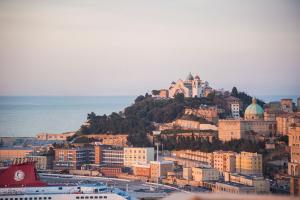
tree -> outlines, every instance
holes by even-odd
[[[238,97],[238,91],[236,87],[233,87],[231,92],[231,96]]]
[[[177,103],[183,103],[184,101],[184,94],[180,93],[176,94],[174,98]]]
[[[160,91],[158,90],[152,90],[152,95],[156,95],[155,96],[160,94]]]

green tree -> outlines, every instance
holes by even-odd
[[[159,95],[160,93],[160,91],[158,90],[152,90],[152,95]]]
[[[184,103],[184,94],[180,93],[179,93],[177,94],[176,94],[174,98],[177,103]]]
[[[238,91],[236,87],[233,87],[231,92],[231,96],[238,97]]]

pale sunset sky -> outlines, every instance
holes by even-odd
[[[199,74],[201,79],[208,81],[213,88],[224,88],[230,90],[234,86],[251,94],[258,95],[300,95],[300,1],[296,0],[218,0],[151,0],[121,1],[109,0],[105,1],[77,0],[68,1],[60,0],[28,0],[24,1],[2,0],[0,4],[0,95],[138,95],[155,89],[168,88],[171,82],[186,77],[188,73]]]

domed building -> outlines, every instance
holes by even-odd
[[[255,98],[252,99],[252,104],[249,105],[246,109],[244,115],[245,120],[256,120],[263,119],[264,113],[264,112],[263,108],[259,105],[258,106],[257,102]]]
[[[258,105],[256,100],[254,97],[252,100],[252,104],[247,107],[244,114],[244,119],[229,119],[219,120],[218,136],[221,141],[229,141],[235,139],[248,139],[252,140],[258,138],[255,136],[269,137],[272,135],[276,134],[276,120],[264,120],[264,111],[262,107]]]
[[[185,97],[196,97],[194,96],[200,97],[204,97],[205,95],[205,91],[212,88],[209,87],[209,85],[207,81],[205,81],[201,80],[199,76],[197,74],[195,77],[190,73],[189,73],[186,78],[187,79],[183,80],[179,79],[176,83],[174,81],[169,88],[169,97],[173,98],[176,94],[180,93],[184,94]]]

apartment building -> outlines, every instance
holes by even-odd
[[[291,159],[289,163],[288,164],[288,173],[290,176],[290,193],[293,195],[300,195],[300,123],[296,123],[295,125],[290,127],[288,136],[289,138],[289,144],[291,151]]]
[[[236,155],[236,172],[239,173],[247,175],[261,175],[262,173],[262,155],[257,153],[245,152],[241,152],[241,153]]]
[[[258,193],[262,194],[270,193],[270,181],[266,179],[262,176],[244,175],[236,173],[225,173],[224,180],[226,181],[243,184],[245,185],[252,186],[255,188],[255,192]]]
[[[214,187],[212,188],[213,190],[213,192],[219,192],[223,193],[225,192],[235,194],[251,194],[255,193],[255,188],[252,186],[250,186],[242,184],[230,182],[216,182]]]
[[[221,175],[224,172],[235,172],[236,170],[236,159],[237,153],[229,151],[215,151],[217,152],[213,152],[213,167],[217,169]]]
[[[152,147],[125,147],[124,150],[124,166],[128,167],[132,167],[135,164],[146,164],[154,160],[154,148]]]
[[[80,169],[83,164],[94,163],[94,150],[90,148],[77,147],[75,148],[65,148],[55,149],[55,157],[53,167],[55,170],[74,169]]]
[[[95,164],[99,165],[114,166],[118,166],[122,167],[124,164],[124,152],[123,148],[119,147],[115,147],[104,145],[96,145],[94,146],[95,158]]]
[[[150,161],[150,174],[151,178],[163,178],[167,177],[167,173],[169,172],[173,172],[173,162],[169,161]]]
[[[209,168],[193,167],[192,170],[192,177],[194,181],[201,181],[199,182],[206,181],[214,181],[219,180],[219,173],[217,169],[213,168]]]

